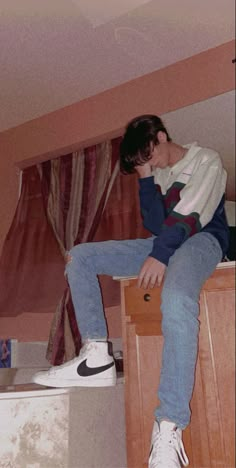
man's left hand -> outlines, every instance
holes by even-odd
[[[151,289],[155,287],[156,286],[160,286],[162,282],[165,273],[166,267],[167,266],[156,259],[152,257],[147,257],[147,258],[143,264],[139,273],[138,278],[138,287],[142,287],[144,289],[151,288]]]

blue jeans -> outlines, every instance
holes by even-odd
[[[162,366],[158,393],[160,404],[155,414],[157,420],[168,419],[174,422],[183,430],[190,422],[190,411],[189,404],[193,391],[195,368],[197,356],[199,325],[198,317],[199,313],[199,296],[202,285],[212,273],[222,257],[222,253],[219,243],[211,234],[203,232],[195,235],[187,240],[173,255],[166,270],[162,292],[162,328],[164,339],[162,359]],[[66,266],[66,272],[69,283],[78,324],[83,342],[87,339],[101,339],[107,337],[107,330],[102,301],[97,275],[124,276],[134,276],[138,274],[142,264],[152,249],[153,237],[146,239],[98,242],[83,244],[73,247],[70,252],[71,260]]]

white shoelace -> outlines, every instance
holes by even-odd
[[[188,466],[189,462],[186,454],[184,448],[183,443],[181,437],[181,430],[175,427],[175,426],[171,428],[162,423],[161,430],[154,431],[152,442],[152,448],[149,460],[149,468],[180,468],[182,463],[184,467]]]

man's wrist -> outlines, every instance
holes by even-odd
[[[143,164],[145,165],[136,166],[136,168],[135,168],[139,176],[139,178],[146,178],[151,176],[152,175],[151,170],[151,168],[149,164]]]

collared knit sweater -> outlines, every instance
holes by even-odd
[[[222,249],[222,259],[228,249],[229,233],[224,207],[224,196],[227,176],[218,153],[211,149],[198,147],[197,143],[185,146],[188,150],[184,157],[173,166],[162,169],[155,169],[150,177],[139,179],[140,189],[140,203],[144,226],[155,236],[151,256],[168,265],[169,259],[187,238],[201,231],[208,232],[215,236],[218,240]]]

